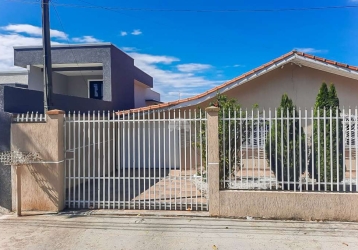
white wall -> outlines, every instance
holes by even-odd
[[[146,91],[148,87],[146,87],[142,84],[135,81],[134,84],[134,100],[135,108],[143,107],[146,106],[146,101],[145,103],[146,97]]]
[[[0,84],[9,83],[15,83],[28,84],[28,75],[26,71],[24,74],[14,73],[1,73],[0,71]]]
[[[71,96],[75,96],[79,97],[88,98],[88,80],[104,79],[102,75],[91,76],[87,76],[83,75],[84,76],[69,76],[68,79],[68,85],[67,94]]]

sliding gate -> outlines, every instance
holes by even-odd
[[[201,110],[185,111],[173,110],[173,111],[129,113],[122,114],[105,112],[77,113],[71,113],[65,116],[66,186],[66,204],[67,208],[136,209],[193,210],[208,210],[206,163],[206,114]]]

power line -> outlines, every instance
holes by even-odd
[[[310,7],[294,8],[288,8],[266,9],[212,9],[214,10],[206,9],[164,9],[142,8],[127,8],[111,6],[89,5],[68,4],[56,2],[56,3],[52,2],[52,6],[65,7],[78,8],[99,9],[103,9],[111,11],[121,12],[125,11],[142,12],[184,12],[207,13],[226,13],[249,12],[257,12],[259,13],[270,12],[307,11],[331,10],[344,9],[354,9],[358,8],[358,5],[353,5],[331,6]],[[4,0],[10,2],[17,2],[29,4],[38,4],[38,1],[14,0]]]
[[[65,32],[64,26],[61,19],[56,7],[57,6],[54,6],[52,1],[50,2],[53,7],[53,8],[55,11],[55,13],[63,31]],[[70,41],[68,37],[66,37],[66,39],[68,46],[69,47],[73,57],[77,66],[79,67],[79,64],[77,59],[71,48],[71,46]],[[83,80],[86,85],[87,83],[87,82],[83,74],[82,75],[82,71],[80,69],[80,73]]]

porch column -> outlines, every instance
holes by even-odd
[[[220,210],[219,187],[219,147],[218,124],[218,117],[219,107],[206,107],[207,119],[207,140],[208,146],[207,144],[208,170],[208,178],[209,208],[209,212],[210,216],[216,216],[220,215]]]

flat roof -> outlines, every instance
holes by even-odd
[[[0,71],[0,75],[27,75],[28,73],[28,71],[26,70],[19,70],[15,71],[15,70],[13,71]]]
[[[51,45],[51,48],[66,48],[83,47],[99,47],[116,46],[111,43],[87,43],[85,44],[61,44]],[[41,49],[44,47],[41,45],[35,45],[31,46],[14,46],[13,48],[18,50],[25,49]]]

